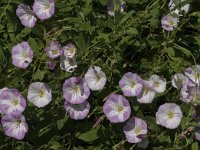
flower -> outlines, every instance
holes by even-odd
[[[181,89],[181,93],[180,91],[181,96],[181,100],[187,103],[191,102],[193,99],[193,94],[195,91],[194,92],[194,87],[191,86],[187,84],[186,85],[185,83]]]
[[[105,87],[106,80],[106,76],[104,72],[102,71],[100,67],[96,66],[92,67],[90,67],[86,73],[84,78],[86,82],[91,90],[95,91],[103,89],[104,85]]]
[[[175,29],[177,27],[179,20],[178,18],[173,17],[169,14],[165,16],[164,16],[161,21],[162,27],[164,30],[171,31]]]
[[[64,84],[63,85],[63,96],[65,100],[72,104],[80,104],[84,102],[89,96],[90,95],[90,91],[88,86],[86,82],[80,77],[72,77],[70,78],[65,80]]]
[[[63,47],[64,56],[68,57],[69,58],[73,58],[77,52],[77,50],[75,46],[76,45],[74,45],[70,43],[71,44],[67,44],[67,45]]]
[[[198,141],[200,141],[200,122],[198,122],[198,124],[199,126],[195,128],[195,139]]]
[[[27,42],[23,41],[12,48],[12,64],[17,67],[22,68],[27,68],[30,63],[32,62],[33,56],[33,52],[31,48]]]
[[[70,117],[71,118],[75,120],[81,120],[85,118],[88,114],[90,109],[90,103],[89,105],[88,101],[84,101],[83,103],[79,104],[72,104],[66,101],[65,102],[64,106],[66,110]]]
[[[1,89],[0,90],[0,95],[3,94],[1,93],[9,88],[5,87]]]
[[[166,103],[162,105],[161,105],[156,113],[156,123],[160,125],[170,129],[174,129],[178,127],[181,121],[182,117],[182,112],[179,106],[174,103]]]
[[[47,105],[51,102],[52,98],[52,95],[51,90],[48,85],[42,82],[34,82],[30,84],[28,90],[28,96],[27,96],[29,101],[33,104],[39,108],[43,107]]]
[[[114,9],[115,5],[114,7],[114,1],[112,0],[108,0],[107,5],[107,11],[108,15],[112,17],[115,16],[115,7]]]
[[[145,137],[146,139],[147,130],[148,132],[147,127],[147,125],[145,121],[139,118],[135,117],[131,117],[126,123],[124,127],[123,126],[123,131],[129,143],[137,143],[141,142]]]
[[[33,6],[33,10],[37,17],[41,19],[42,20],[48,19],[49,18],[54,15],[55,11],[55,5],[54,0],[35,0]]]
[[[127,72],[129,73],[124,74],[120,81],[119,80],[119,85],[125,96],[137,96],[141,93],[143,86],[143,82],[140,76],[138,76],[138,75],[131,72]]]
[[[3,90],[3,91],[0,96],[0,109],[3,114],[9,114],[13,112],[17,112],[21,113],[25,110],[26,104],[26,100],[24,98],[17,89],[7,89]]]
[[[200,86],[195,86],[197,87],[191,87],[190,91],[189,91],[192,96],[192,103],[195,105],[200,104]]]
[[[182,85],[188,84],[189,80],[187,77],[180,73],[178,73],[174,75],[172,81],[172,86],[178,89],[180,89],[184,86]]]
[[[46,46],[45,50],[49,58],[54,59],[62,55],[63,51],[62,52],[62,48],[58,41],[51,41],[47,47]]]
[[[200,85],[200,65],[194,65],[194,66],[186,68],[186,70],[184,72],[187,77],[191,80],[195,87],[195,85]]]
[[[151,103],[153,100],[155,95],[155,91],[152,89],[152,85],[150,81],[143,80],[143,87],[142,91],[137,97],[137,101],[141,103]]]
[[[65,71],[70,72],[70,73],[74,71],[75,68],[77,68],[76,56],[72,57],[74,58],[69,58],[63,55],[60,57],[60,65],[61,69]]]
[[[48,61],[46,62],[49,69],[50,70],[54,70],[56,66],[56,62],[53,60]]]
[[[116,94],[110,94],[106,99],[106,101],[103,106],[103,111],[106,116],[110,121],[112,123],[118,123],[126,121],[130,116],[131,112],[131,110],[130,106],[129,101],[124,98],[123,96]]]
[[[185,11],[187,13],[189,10],[190,4],[186,4],[181,6],[180,3],[182,3],[186,1],[187,0],[180,0],[178,1],[174,0],[170,0],[169,4],[168,4],[170,11],[172,11],[176,13],[177,15],[181,16],[180,11],[181,9],[181,11]],[[179,6],[178,8],[177,10],[177,6]],[[175,10],[173,9],[176,8]]]
[[[16,10],[16,14],[19,18],[21,22],[21,24],[25,26],[25,27],[29,27],[30,28],[34,27],[37,20],[37,18],[35,17],[33,12],[30,8],[30,7],[24,4],[20,4]]]
[[[17,112],[15,113],[11,113],[3,116],[1,121],[3,128],[4,132],[7,136],[12,137],[19,140],[23,139],[28,130],[28,126],[26,122],[25,118],[21,113]]]
[[[150,80],[149,78],[149,82],[153,85],[151,86],[154,91],[158,93],[161,93],[165,91],[166,87],[166,79],[164,78],[162,78],[157,75],[151,75]]]

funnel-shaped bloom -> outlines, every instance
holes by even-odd
[[[180,10],[181,11],[183,11],[187,13],[189,10],[190,4],[185,4],[183,5],[182,3],[182,7],[181,4],[182,2],[183,4],[186,0],[177,0],[179,1],[175,0],[170,0],[169,4],[168,4],[170,11],[172,11],[176,13],[176,14],[181,16]],[[181,7],[177,7],[178,6],[179,6]]]
[[[90,103],[89,105],[88,101],[84,101],[83,103],[79,104],[72,104],[66,101],[65,102],[64,106],[66,110],[70,117],[71,118],[75,120],[81,120],[85,118],[88,114],[90,109]]]
[[[131,117],[127,122],[123,129],[123,133],[124,132],[127,139],[129,143],[137,143],[141,142],[145,137],[146,139],[147,130],[148,132],[147,127],[147,125],[145,121],[139,118],[135,117]]]
[[[184,72],[187,77],[191,80],[194,85],[200,85],[200,65],[194,65],[194,66],[186,68],[185,72]]]
[[[71,44],[67,44],[67,45],[63,47],[63,52],[65,53],[63,53],[66,57],[71,58],[73,58],[77,52],[77,50],[75,46],[76,45],[74,45],[70,43]]]
[[[119,85],[125,96],[137,96],[141,93],[143,86],[143,82],[141,78],[141,77],[136,74],[129,72],[125,74],[124,74],[120,81],[119,80]]]
[[[160,125],[170,129],[174,129],[178,127],[181,121],[182,117],[182,112],[179,106],[174,103],[166,103],[162,105],[161,105],[156,113],[156,123]]]
[[[19,140],[23,139],[28,130],[28,126],[26,122],[25,118],[22,114],[17,112],[18,113],[14,113],[8,114],[3,116],[1,121],[3,128],[4,132],[7,136],[12,137]]]
[[[158,93],[161,93],[165,91],[166,87],[166,79],[164,78],[162,78],[157,75],[151,75],[150,79],[149,80],[149,81],[152,85],[151,86],[154,91]]]
[[[24,4],[20,4],[19,6],[18,4],[18,7],[16,11],[16,14],[19,18],[21,22],[21,24],[25,26],[25,27],[29,27],[30,28],[34,27],[37,20],[36,17],[35,17],[33,12],[30,8],[30,7]]]
[[[188,84],[189,80],[187,77],[180,73],[178,73],[174,75],[172,81],[172,86],[178,89],[180,89],[184,86],[182,85]]]
[[[30,63],[32,62],[33,56],[33,52],[31,48],[28,43],[24,41],[25,42],[22,42],[18,44],[12,48],[12,64],[17,67],[22,68],[27,68]]]
[[[43,107],[47,105],[51,102],[52,98],[51,90],[48,86],[48,85],[42,82],[34,82],[29,85],[28,92],[28,96],[27,96],[29,101],[33,104],[39,108]]]
[[[0,108],[1,112],[5,114],[9,114],[14,112],[18,112],[21,113],[25,110],[26,104],[26,102],[24,98],[19,92],[17,89],[6,89],[5,91],[4,89],[0,96]]]
[[[42,20],[48,19],[49,18],[54,15],[55,11],[55,4],[54,0],[35,0],[33,6],[33,10],[37,17],[41,19]]]
[[[161,21],[162,27],[164,30],[170,31],[174,30],[177,26],[179,21],[179,19],[175,17],[173,17],[169,14],[165,16],[164,16]]]
[[[62,48],[59,42],[57,41],[51,41],[47,47],[46,46],[45,50],[49,58],[54,59],[62,55],[63,51],[62,52]]]
[[[65,80],[64,84],[63,85],[63,96],[65,100],[72,104],[78,104],[82,103],[88,98],[90,94],[90,90],[86,82],[80,77],[72,77],[70,78]]]
[[[86,73],[84,78],[88,85],[91,90],[95,91],[103,89],[104,86],[106,82],[106,76],[104,72],[102,71],[100,67],[96,66],[92,67],[90,67],[88,71]]]
[[[142,91],[137,97],[137,101],[140,103],[151,103],[153,100],[155,95],[155,91],[153,90],[152,85],[150,81],[147,81],[143,80],[143,87]]]
[[[124,98],[123,96],[116,94],[110,94],[106,99],[106,100],[103,106],[103,111],[106,116],[110,121],[112,123],[118,123],[126,121],[130,116],[131,112],[131,108],[130,107],[129,101]]]
[[[67,72],[71,72],[70,73],[74,71],[75,69],[76,68],[77,68],[76,56],[72,57],[74,58],[69,58],[63,55],[60,57],[60,65],[61,69]]]

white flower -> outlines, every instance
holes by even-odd
[[[148,81],[143,80],[143,87],[142,91],[137,97],[137,101],[140,103],[151,103],[153,100],[155,95],[155,91],[152,89],[151,85],[152,84]]]
[[[166,88],[166,79],[164,78],[162,78],[157,75],[152,75],[149,80],[149,81],[151,85],[153,90],[155,90],[155,92],[160,93],[164,92]]]
[[[168,4],[170,11],[174,12],[178,15],[181,16],[180,11],[185,11],[187,13],[189,10],[190,4],[188,4],[182,5],[182,6],[181,5],[181,4],[182,3],[186,1],[187,0],[177,0],[179,1],[175,0],[170,0],[169,4]],[[177,7],[177,6],[181,6],[182,8],[178,7]],[[173,9],[176,8],[175,10]]]
[[[48,85],[42,82],[34,82],[29,85],[28,94],[28,100],[32,103],[39,108],[43,107],[47,105],[51,102],[52,98],[51,90],[48,86]]]
[[[69,58],[63,55],[60,57],[60,65],[61,69],[65,71],[70,72],[70,73],[74,71],[75,68],[77,68],[76,56],[72,57],[74,58]]]
[[[189,81],[189,79],[187,77],[180,73],[176,73],[178,74],[175,74],[172,80],[172,86],[178,89],[181,89],[183,86],[184,85],[188,83]]]
[[[67,45],[63,47],[63,51],[65,56],[69,58],[73,58],[75,55],[77,51],[76,47],[72,44],[67,44]]]
[[[106,82],[106,76],[104,72],[102,71],[100,67],[96,66],[92,67],[91,66],[87,72],[86,72],[85,76],[85,80],[91,90],[95,91],[103,89],[104,86]]]
[[[174,103],[166,103],[162,105],[161,105],[156,113],[156,123],[170,129],[174,129],[177,128],[181,121],[182,117],[182,112],[179,106]]]

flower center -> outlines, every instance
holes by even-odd
[[[75,85],[73,88],[73,89],[75,93],[79,93],[80,89],[79,85]]]
[[[200,94],[197,93],[196,97],[195,98],[196,101],[200,101]]]
[[[12,102],[13,105],[16,106],[18,105],[18,99],[16,97]]]
[[[45,93],[45,92],[42,88],[39,92],[39,97],[41,97],[39,98],[44,97]]]
[[[169,26],[173,26],[172,27],[175,25],[174,22],[175,21],[169,20],[168,22]]]
[[[196,80],[199,80],[200,78],[200,74],[198,72],[195,77]]]
[[[58,50],[54,49],[53,51],[52,49],[52,54],[54,55],[58,54]]]
[[[155,81],[154,84],[155,87],[159,87],[160,84],[159,81]]]
[[[47,0],[44,4],[44,9],[49,9],[50,8],[50,4]]]
[[[167,114],[169,119],[172,119],[174,115],[174,113],[172,112],[168,112],[168,114]]]
[[[136,83],[133,81],[131,81],[130,85],[132,89],[134,87]]]
[[[138,135],[140,132],[141,134],[142,129],[138,127],[138,128],[135,129],[135,133]]]
[[[69,52],[72,53],[74,53],[75,49],[76,48],[69,48]]]
[[[183,82],[183,80],[182,79],[178,79],[177,83],[178,82],[180,84],[184,83]]]
[[[96,76],[97,81],[99,81],[101,78],[101,76],[99,75]]]
[[[122,112],[123,111],[123,107],[122,106],[118,106],[118,112]]]
[[[23,53],[24,60],[25,59],[29,58],[28,57],[28,54],[27,53]]]
[[[151,90],[147,87],[145,87],[144,90],[144,94],[149,94],[147,93]]]
[[[20,125],[22,121],[18,119],[17,121],[16,119],[16,125],[19,126]]]

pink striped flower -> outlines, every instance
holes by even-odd
[[[143,80],[143,87],[142,91],[137,97],[137,101],[140,103],[152,103],[153,100],[155,95],[155,91],[153,90],[152,83],[149,81]]]
[[[88,114],[90,109],[90,103],[89,105],[88,101],[84,101],[83,103],[79,104],[72,104],[66,101],[65,102],[64,106],[65,108],[65,109],[69,115],[70,117],[71,118],[75,120],[81,120],[85,118]]]
[[[22,68],[27,68],[32,61],[33,57],[33,52],[31,48],[27,42],[25,41],[23,41],[12,48],[12,64],[17,67]]]
[[[139,118],[135,117],[131,117],[126,123],[126,124],[123,129],[123,131],[129,143],[137,143],[141,142],[145,137],[146,139],[146,135],[148,131],[147,129],[147,125],[145,121]]]
[[[52,95],[51,90],[47,84],[42,82],[34,82],[30,84],[28,90],[28,95],[27,97],[28,99],[31,103],[39,108],[44,107],[49,104],[52,100]]]
[[[63,85],[63,96],[65,100],[72,104],[80,104],[84,102],[86,100],[87,100],[90,94],[90,90],[86,82],[80,77],[72,77],[70,78],[65,80],[64,84]]]
[[[138,75],[131,72],[127,72],[129,73],[124,74],[120,81],[119,80],[119,85],[125,96],[137,96],[141,93],[143,86],[143,82],[140,76],[138,76]]]
[[[19,6],[18,4],[18,7],[16,11],[16,14],[19,18],[21,22],[21,24],[25,26],[25,27],[29,27],[30,28],[34,27],[37,20],[37,19],[34,14],[34,13],[29,6],[28,6],[24,4],[20,4]]]
[[[54,59],[62,55],[63,51],[62,52],[62,48],[59,42],[57,41],[51,41],[45,49],[46,52],[49,58]]]
[[[156,113],[156,123],[160,125],[170,129],[174,129],[178,127],[181,121],[182,117],[182,115],[183,115],[181,110],[179,106],[174,103],[166,103],[162,105],[161,105]]]
[[[22,113],[25,109],[26,105],[26,101],[19,91],[16,89],[6,89],[5,91],[4,89],[0,96],[0,109],[3,114],[9,114],[15,112],[17,112]]]
[[[33,10],[37,17],[41,19],[42,20],[44,20],[49,18],[53,16],[55,12],[55,4],[54,0],[34,0],[33,9]]]
[[[110,121],[112,123],[118,123],[126,121],[130,116],[131,112],[131,110],[130,106],[129,101],[124,98],[123,96],[116,94],[110,94],[106,99],[106,101],[103,106],[103,111],[106,116]]]
[[[3,116],[1,121],[5,135],[10,136],[8,137],[12,137],[16,139],[21,140],[23,139],[28,130],[28,124],[26,122],[25,118],[21,113],[17,112],[13,113],[11,113]]]

